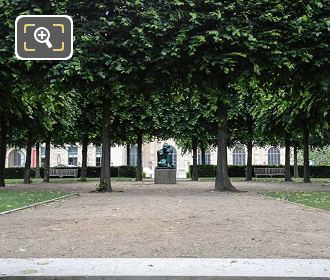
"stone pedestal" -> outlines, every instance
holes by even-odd
[[[156,168],[155,173],[155,184],[176,184],[176,169],[172,168]]]

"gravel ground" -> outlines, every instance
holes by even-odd
[[[55,185],[36,185],[32,188],[55,188],[74,189],[81,192],[80,196],[32,209],[21,211],[0,217],[0,256],[4,258],[12,257],[33,258],[50,257],[212,257],[245,258],[330,258],[330,212],[304,207],[262,196],[256,192],[272,189],[315,189],[329,190],[330,186],[316,185],[249,183],[240,182],[234,183],[238,188],[250,190],[245,193],[221,193],[213,192],[213,182],[192,183],[183,181],[174,186],[157,186],[150,182],[138,183],[118,182],[113,185],[117,192],[110,194],[88,193],[95,188],[95,183]],[[8,189],[26,189],[25,186],[13,186]]]

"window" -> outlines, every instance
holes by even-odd
[[[58,153],[56,157],[57,163],[57,165],[60,165],[61,163],[61,155],[59,154]]]
[[[210,165],[211,163],[211,154],[209,150],[208,150],[206,151],[205,152],[205,165]],[[198,149],[198,163],[199,165],[203,164],[202,161],[202,153],[200,149]]]
[[[78,164],[78,147],[76,146],[72,146],[68,147],[68,165],[72,165],[77,166]]]
[[[130,165],[133,166],[137,166],[137,145],[133,146],[130,149]]]
[[[40,151],[40,156],[41,166],[44,167],[45,163],[45,156],[46,150],[45,146],[41,146]]]
[[[177,166],[177,153],[176,149],[172,146],[173,150],[172,159],[173,164],[176,169]]]
[[[273,147],[268,150],[268,165],[280,165],[280,150],[278,148],[274,147]]]
[[[96,149],[96,166],[101,166],[102,150],[103,149],[99,146],[97,146]]]
[[[11,151],[8,156],[8,166],[11,167],[23,167],[25,163],[25,155],[22,151],[18,149],[15,149]]]
[[[236,147],[233,151],[233,165],[245,165],[246,163],[246,153],[244,148],[242,147]]]

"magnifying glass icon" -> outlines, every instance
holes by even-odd
[[[39,43],[45,43],[49,49],[53,47],[49,39],[50,37],[50,33],[48,29],[44,27],[40,27],[36,29],[34,33],[34,39]]]

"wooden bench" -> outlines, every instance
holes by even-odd
[[[52,177],[61,177],[59,178],[68,177],[75,177],[75,179],[78,175],[78,169],[66,168],[50,168],[49,176]]]
[[[256,177],[261,176],[271,176],[269,177],[278,176],[284,176],[285,174],[285,169],[283,168],[254,168],[254,173]]]

